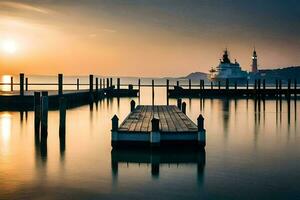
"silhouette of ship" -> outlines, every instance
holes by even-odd
[[[210,70],[209,79],[214,82],[217,81],[219,81],[223,82],[227,79],[229,79],[231,81],[241,82],[245,82],[247,80],[248,76],[248,75],[247,71],[243,71],[241,68],[239,63],[235,60],[235,61],[233,64],[229,58],[228,50],[226,49],[224,52],[222,59],[220,59],[220,64],[216,67],[214,69],[214,67]]]

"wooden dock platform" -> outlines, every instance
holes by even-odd
[[[191,120],[176,106],[152,106],[146,105],[140,106],[131,109],[131,113],[127,117],[121,124],[119,127],[118,122],[118,117],[115,115],[112,119],[112,147],[145,146],[150,146],[179,145],[188,145],[192,144],[204,147],[205,145],[205,131],[203,125],[203,119],[202,115],[199,116],[197,125]]]
[[[28,79],[24,82],[25,75],[20,73],[20,78],[19,83],[13,83],[13,79],[11,82],[11,91],[0,91],[0,111],[26,111],[33,110],[34,106],[34,93],[37,92],[47,94],[49,101],[48,100],[49,109],[58,109],[59,105],[59,100],[63,97],[67,102],[67,107],[70,108],[86,104],[88,104],[106,97],[137,97],[139,92],[136,88],[135,90],[131,84],[126,88],[120,88],[120,78],[117,78],[117,85],[113,85],[113,78],[102,79],[96,78],[92,75],[89,76],[89,84],[80,84],[78,78],[76,84],[63,84],[63,74],[58,74],[58,83],[28,83]],[[46,89],[42,90],[28,90],[28,85],[39,86],[45,86]],[[77,86],[77,90],[64,90],[63,86],[68,86],[72,85]],[[57,86],[57,90],[47,90],[47,86]],[[90,89],[80,89],[81,85],[85,86],[88,85]],[[14,90],[14,85],[19,86],[19,90]],[[2,86],[5,83],[1,83]]]

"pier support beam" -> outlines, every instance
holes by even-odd
[[[13,80],[13,76],[11,76],[11,91],[15,90],[14,89],[13,85],[14,86]]]
[[[182,111],[185,115],[186,113],[186,104],[187,103],[183,102],[181,108],[182,106]]]
[[[89,75],[89,91],[92,92],[93,92],[93,75]]]
[[[34,141],[39,141],[40,139],[40,130],[41,114],[41,96],[40,92],[34,92],[34,120],[35,134],[35,138],[36,140]]]
[[[77,90],[81,89],[79,88],[80,84],[80,81],[78,77],[77,80]]]
[[[117,78],[117,90],[120,90],[120,78]]]
[[[26,77],[25,80],[25,91],[28,91],[28,77]]]
[[[151,146],[159,146],[160,142],[160,138],[159,125],[159,118],[158,116],[154,116],[152,120],[151,121],[152,129],[150,133],[150,142]]]
[[[118,133],[119,121],[119,117],[118,119],[117,115],[114,115],[112,119],[112,123],[111,138],[111,144],[112,146],[116,146],[118,139]]]
[[[58,74],[58,95],[61,96],[63,95],[63,74]]]
[[[23,96],[24,94],[24,73],[20,73],[19,77],[20,79],[19,86],[20,84],[20,95]]]
[[[180,99],[177,99],[177,106],[181,111],[182,105],[182,99],[178,98]]]
[[[131,100],[130,104],[130,108],[131,112],[133,112],[135,108],[136,103],[135,102],[134,100]]]
[[[41,103],[41,141],[42,143],[46,143],[48,134],[48,92],[42,92]]]
[[[198,133],[198,143],[201,147],[205,147],[206,143],[206,130],[204,128],[204,119],[202,115],[201,116],[201,113],[197,119]]]

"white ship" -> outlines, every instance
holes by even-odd
[[[216,67],[214,69],[214,67],[208,72],[210,72],[209,79],[212,81],[222,81],[222,82],[228,79],[231,81],[243,82],[247,80],[248,76],[248,75],[247,71],[243,71],[241,68],[239,63],[235,60],[234,64],[230,61],[228,53],[228,52],[227,48],[224,52],[222,59],[220,59],[220,64]]]

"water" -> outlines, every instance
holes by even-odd
[[[118,164],[118,170],[115,169],[112,160],[118,159],[111,151],[110,140],[111,118],[116,113],[122,121],[129,112],[131,99],[142,104],[152,104],[151,88],[142,88],[141,98],[105,99],[92,106],[88,105],[72,109],[67,111],[67,120],[65,148],[59,144],[58,127],[59,116],[57,111],[49,111],[49,122],[47,151],[35,145],[33,119],[33,113],[7,112],[0,112],[0,199],[135,199],[268,199],[300,199],[300,133],[298,112],[300,108],[299,101],[281,101],[270,100],[263,102],[257,102],[253,100],[197,99],[183,99],[187,104],[187,114],[194,122],[201,112],[205,118],[205,127],[207,131],[207,144],[205,152],[185,152],[181,154],[163,153],[157,154],[168,162],[159,164],[159,173],[153,173],[151,163],[142,163],[151,156],[155,158],[150,152],[116,152],[126,154],[122,158],[123,162]],[[155,104],[166,104],[165,88],[155,88]],[[171,99],[169,104],[176,104],[176,100]]]

